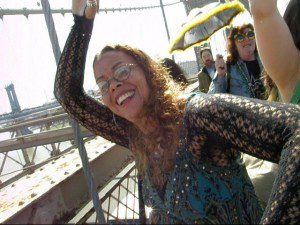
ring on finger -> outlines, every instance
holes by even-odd
[[[97,0],[88,0],[87,2],[87,6],[88,8],[92,8],[97,6]]]

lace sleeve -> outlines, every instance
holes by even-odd
[[[113,121],[113,115],[109,109],[99,102],[90,97],[84,92],[83,85],[85,64],[87,51],[91,35],[93,24],[93,22],[81,17],[74,15],[74,20],[75,24],[72,28],[61,56],[57,70],[54,88],[54,95],[68,114],[93,133],[103,137],[108,140],[128,148],[128,122],[120,117],[117,118],[117,125]]]
[[[194,153],[195,157],[200,157],[204,154],[201,151],[210,139],[211,135],[215,138],[224,150],[225,154],[227,148],[238,150],[259,158],[279,163],[279,172],[274,184],[267,208],[262,219],[261,223],[293,223],[299,220],[300,215],[299,208],[300,173],[299,168],[300,130],[300,107],[297,105],[278,103],[272,103],[255,99],[243,98],[225,94],[221,95],[199,95],[192,98],[187,106],[186,122],[195,137],[197,133],[200,137],[200,147],[194,149]]]

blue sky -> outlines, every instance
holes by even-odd
[[[11,111],[7,95],[4,87],[10,83],[14,83],[16,92],[22,109],[38,106],[53,98],[53,86],[56,69],[55,61],[44,17],[43,15],[31,15],[27,18],[22,15],[16,16],[4,16],[0,23],[0,114]],[[169,45],[161,11],[161,8],[145,10],[131,12],[99,13],[95,19],[93,36],[90,43],[90,47],[88,52],[84,88],[87,90],[93,88],[94,83],[91,65],[93,57],[102,47],[109,43],[117,43],[128,44],[142,49],[154,58],[161,57],[170,57],[167,52]],[[169,6],[165,8],[166,16],[170,32],[171,38],[175,35],[180,25],[184,20],[186,16],[183,4],[180,3],[173,6]],[[62,15],[56,14],[53,16],[61,50],[62,50],[66,39],[73,23],[71,14]],[[159,0],[100,0],[101,8],[108,8],[159,5]],[[39,0],[0,0],[0,7],[4,9],[13,9],[28,8],[32,9],[41,8],[39,5]],[[71,0],[49,0],[50,4],[53,9],[62,8],[71,8]],[[189,50],[183,53],[175,53],[176,61],[194,60],[194,54],[193,50]],[[279,0],[280,9],[283,11],[288,0]],[[164,4],[180,1],[178,0],[163,0]]]

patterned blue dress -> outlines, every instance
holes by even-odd
[[[176,162],[174,170],[168,174],[168,178],[163,199],[159,195],[156,188],[151,180],[150,172],[146,170],[143,182],[143,197],[146,205],[152,208],[156,218],[156,223],[163,224],[174,224],[178,223],[183,224],[248,224],[259,223],[262,215],[262,209],[255,194],[254,189],[241,158],[239,153],[235,160],[228,166],[221,168],[204,162],[200,160],[196,160],[188,149],[187,137],[182,132],[181,137],[180,146],[176,153]]]

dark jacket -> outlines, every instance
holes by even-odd
[[[207,93],[212,80],[206,68],[207,67],[203,67],[199,73],[197,75],[199,83],[199,90],[202,92]]]

